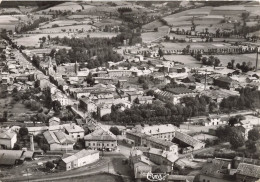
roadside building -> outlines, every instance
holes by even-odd
[[[72,155],[61,159],[61,161],[59,163],[59,167],[62,169],[66,170],[66,171],[77,168],[84,166],[97,161],[99,160],[99,152],[94,150],[86,150],[84,149]]]
[[[182,152],[189,150],[196,150],[201,149],[205,147],[205,143],[202,142],[182,132],[178,131],[176,131],[174,137],[173,142],[179,144],[179,148],[183,149],[182,150]]]
[[[136,100],[138,104],[152,104],[153,100],[153,97],[151,96],[140,96],[142,97],[137,97]]]
[[[0,129],[0,148],[7,149],[13,149],[14,145],[17,141],[17,136],[16,132],[9,130],[4,129]]]
[[[244,163],[240,163],[238,166],[236,174],[236,180],[238,181],[255,182],[260,179],[260,166],[255,165],[251,164]]]
[[[73,147],[76,141],[68,135],[63,132],[59,131],[55,132],[49,131],[47,131],[43,133],[43,134],[46,140],[49,145],[51,151],[54,150],[73,150]]]
[[[17,150],[0,150],[0,165],[6,165],[11,166],[21,164],[25,161],[23,160],[32,160],[34,156],[34,152],[29,151]]]
[[[83,128],[79,126],[74,123],[70,124],[65,124],[63,125],[65,130],[65,133],[72,137],[72,138],[77,140],[80,139],[84,138],[84,130]]]
[[[48,125],[51,126],[60,125],[60,121],[61,122],[59,118],[55,117],[53,117],[49,119]]]
[[[102,128],[101,128],[96,129],[96,130],[89,134],[84,137],[85,142],[85,146],[88,148],[96,150],[107,150],[111,151],[117,149],[117,140],[115,135],[114,135],[110,132]]]

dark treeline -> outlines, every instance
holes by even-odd
[[[45,17],[39,17],[39,19],[36,19],[32,24],[28,24],[27,26],[27,24],[21,27],[19,31],[19,29],[15,30],[20,33],[20,32],[24,32],[33,30],[39,27],[39,24],[44,22],[49,21],[49,18]]]
[[[220,104],[220,109],[224,112],[230,112],[235,110],[250,109],[260,108],[260,91],[259,91],[254,88],[250,88],[246,87],[247,88],[243,88],[238,92],[240,92],[240,96],[231,96],[227,98],[224,98]]]
[[[146,123],[150,124],[157,123],[170,123],[178,126],[187,120],[187,118],[194,116],[205,115],[207,112],[207,106],[211,105],[211,99],[202,95],[201,97],[196,97],[194,98],[190,97],[186,97],[182,99],[180,104],[175,105],[172,103],[162,104],[158,103],[148,104],[135,105],[130,108],[123,111],[119,111],[117,106],[112,106],[112,112],[109,118],[105,117],[101,119],[106,120],[111,120],[117,123],[130,124]]]
[[[124,58],[115,51],[112,48],[122,45],[124,41],[128,39],[130,45],[143,42],[139,35],[129,32],[125,32],[127,33],[122,33],[115,37],[111,39],[105,38],[83,38],[85,39],[74,38],[70,39],[66,37],[62,38],[56,37],[51,39],[58,44],[65,45],[72,47],[72,49],[68,51],[64,49],[60,50],[56,53],[52,52],[51,56],[55,57],[57,64],[67,63],[72,62],[87,63],[87,67],[91,69],[101,66],[106,66],[107,62],[116,62],[120,61]]]

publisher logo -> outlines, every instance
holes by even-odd
[[[147,178],[148,180],[153,182],[160,181],[164,181],[168,175],[169,174],[161,173],[154,173],[148,172],[147,174]]]

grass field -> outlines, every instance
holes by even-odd
[[[66,11],[70,11],[74,12],[78,10],[82,10],[82,6],[75,2],[64,2],[66,3],[62,3],[58,5],[48,8],[42,11],[44,11],[49,12],[50,10],[53,11],[57,10]]]
[[[95,38],[93,37],[98,38],[110,38],[115,37],[119,34],[111,32],[110,32],[93,32],[89,33],[82,33],[77,35],[77,37],[81,38],[82,37],[87,37],[88,34],[90,38]]]
[[[242,62],[251,62],[254,66],[256,58],[256,54],[240,54],[236,55],[212,55],[218,57],[220,60],[222,65],[225,66],[233,59],[235,60],[235,66],[238,63],[242,64]]]
[[[50,35],[50,37],[54,37],[58,36],[58,37],[62,38],[66,36],[66,37],[70,37],[72,36],[67,34],[69,33],[55,33],[57,34],[53,33],[55,34],[27,34],[23,36],[25,37],[17,38],[14,40],[16,41],[18,45],[30,46],[34,46],[39,47],[39,38],[42,38],[43,36],[48,37],[46,36]]]
[[[171,61],[175,61],[183,63],[184,65],[190,68],[195,67],[200,67],[201,65],[201,63],[191,56],[189,55],[164,55],[164,58]]]
[[[62,26],[66,26],[75,24],[79,24],[80,22],[73,20],[56,20],[58,21],[54,21],[44,24],[41,25],[40,28],[51,28],[52,26],[52,25],[56,24],[60,26],[60,27]]]
[[[87,31],[92,29],[92,26],[90,25],[70,25],[72,26],[58,27],[45,29],[39,30],[30,31],[33,33],[62,33],[65,28],[66,32],[77,32],[79,30]]]
[[[169,28],[168,26],[163,26],[158,28],[158,32],[150,32],[142,33],[141,35],[143,42],[149,42],[154,41],[159,38],[164,36],[167,35]]]

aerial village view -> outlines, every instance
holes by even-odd
[[[63,182],[146,182],[154,181],[167,182],[260,182],[260,54],[260,1],[87,1],[13,1],[3,0],[0,5],[0,182],[42,181]]]

